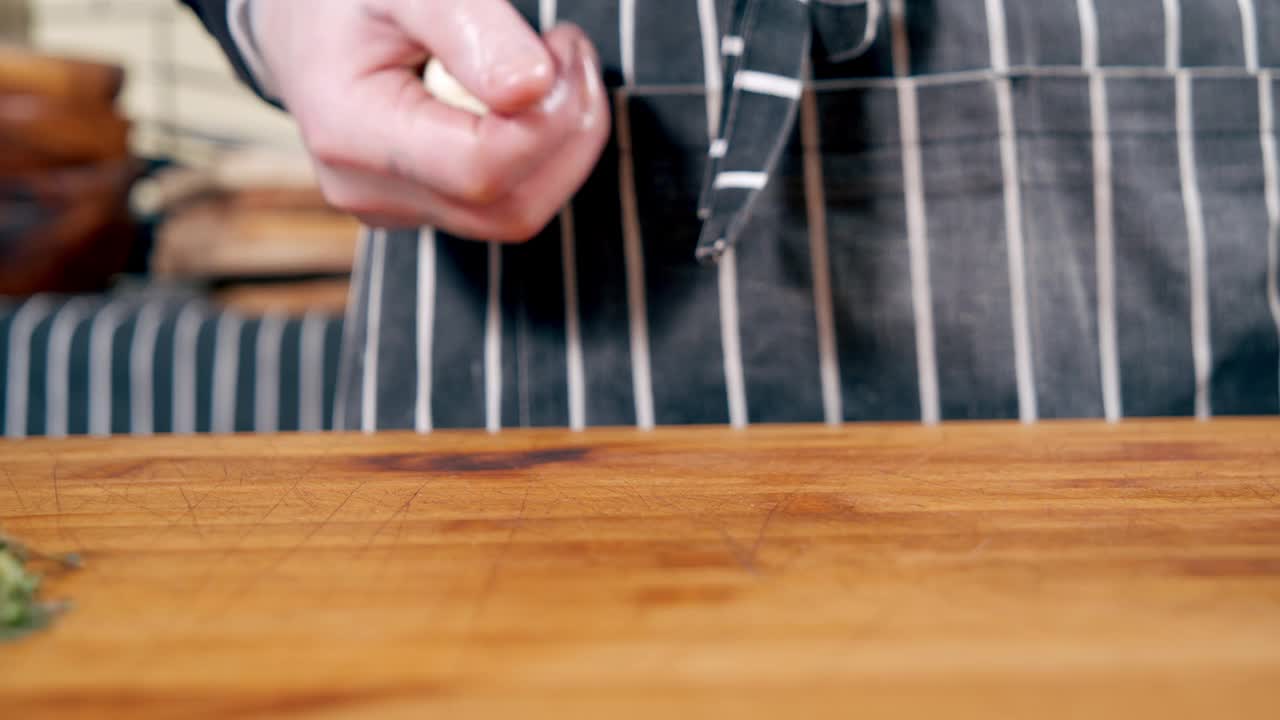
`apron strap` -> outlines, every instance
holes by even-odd
[[[790,136],[803,90],[815,29],[824,52],[841,61],[863,52],[872,42],[879,17],[880,0],[806,0],[735,0],[727,34],[721,40],[725,87],[730,95],[721,112],[718,136],[711,142],[697,210],[703,225],[695,253],[699,261],[713,263],[739,241],[760,191],[765,187]]]

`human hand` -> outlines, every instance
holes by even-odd
[[[524,241],[539,232],[582,185],[597,161],[609,134],[609,106],[592,44],[578,28],[563,24],[540,37],[505,0],[258,0],[253,7],[254,36],[281,102],[294,115],[316,166],[319,184],[330,203],[372,225],[386,227],[434,226],[464,237],[502,241]],[[464,87],[491,111],[475,115],[432,97],[423,87],[422,68],[430,57],[438,58]]]

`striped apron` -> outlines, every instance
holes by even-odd
[[[1276,289],[1277,182],[1273,67],[1280,65],[1280,4],[1250,0],[1067,0],[903,0],[807,3],[796,0],[531,0],[515,3],[536,27],[574,21],[597,42],[614,100],[614,137],[590,180],[555,222],[529,244],[507,246],[460,240],[429,229],[368,231],[347,322],[335,424],[348,429],[613,425],[1021,418],[1276,413],[1280,408],[1280,305]]]

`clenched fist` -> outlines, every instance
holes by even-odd
[[[315,162],[320,185],[330,203],[372,225],[386,227],[434,226],[463,237],[518,242],[537,234],[576,191],[594,166],[610,132],[609,106],[592,44],[578,28],[563,24],[540,37],[505,0],[256,0],[252,7],[253,33],[275,93],[295,118]],[[490,112],[477,115],[433,97],[423,86],[422,71],[432,57]]]

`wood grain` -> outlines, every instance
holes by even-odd
[[[0,526],[47,551],[82,551],[88,567],[50,582],[51,595],[74,599],[78,608],[52,631],[0,650],[0,704],[6,717],[421,717],[432,711],[459,717],[641,717],[727,715],[751,717],[1056,717],[1271,718],[1280,704],[1280,420],[1096,424],[897,426],[629,431],[353,436],[308,436],[36,442],[0,446]]]

